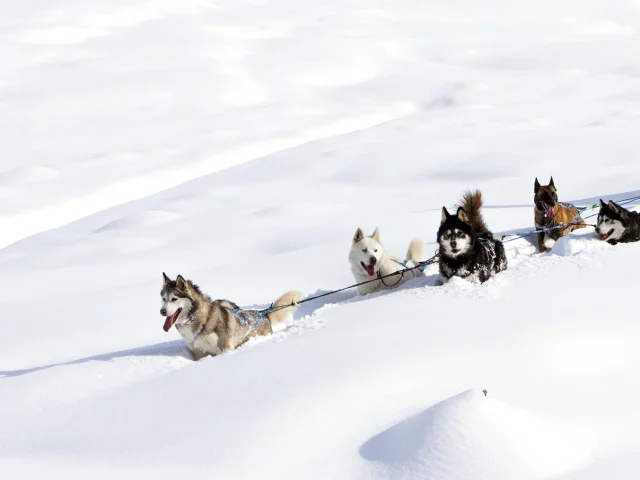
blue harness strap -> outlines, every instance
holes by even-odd
[[[416,269],[422,273],[426,270],[427,266],[431,263],[427,262],[417,264],[414,268]],[[404,268],[407,268],[407,260],[403,260],[402,262],[396,261],[398,260],[392,260],[396,263],[400,265]]]
[[[227,307],[224,307],[233,314],[235,318],[239,321],[241,325],[246,326],[250,326],[246,334],[248,335],[259,325],[264,322],[265,319],[273,306],[273,303],[269,308],[262,311],[258,314],[253,322],[246,318],[239,313],[245,311],[240,308],[235,308],[231,309]]]
[[[429,265],[430,265],[435,262],[434,258],[429,260],[416,264],[414,268],[423,273]],[[407,260],[403,260],[402,262],[392,259],[394,262],[402,266],[403,268],[407,268]]]
[[[578,215],[579,215],[590,207],[577,207],[571,203],[569,202],[558,202],[558,206],[559,205],[564,208],[570,210],[574,208],[578,211]]]

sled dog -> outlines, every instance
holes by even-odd
[[[439,263],[440,279],[442,283],[446,283],[454,276],[460,277],[472,280],[476,277],[483,283],[496,273],[507,269],[507,260],[505,250],[502,242],[495,239],[486,224],[481,213],[483,201],[481,192],[477,190],[473,192],[467,191],[464,195],[456,214],[452,215],[443,206],[441,224],[437,234],[437,239],[439,246]]]
[[[419,269],[415,269],[385,278],[380,278],[406,268],[414,267],[424,260],[424,243],[420,238],[414,238],[410,244],[404,262],[397,257],[389,255],[381,243],[378,227],[371,236],[366,236],[361,228],[358,228],[354,235],[349,255],[351,270],[357,283],[365,282],[371,280],[376,280],[357,287],[359,296],[396,287],[409,280],[424,275]]]
[[[265,315],[256,310],[242,310],[233,302],[226,300],[213,300],[202,292],[197,285],[179,275],[173,281],[163,272],[163,284],[161,292],[162,306],[160,313],[165,319],[163,329],[167,333],[174,325],[184,339],[194,359],[198,360],[204,356],[221,354],[237,347],[252,337],[272,333],[272,324],[288,320],[299,302],[304,297],[298,291],[289,291],[278,298],[273,304],[274,308],[292,305],[292,307],[279,309]]]
[[[640,241],[640,213],[627,210],[610,200],[606,205],[601,198],[597,221],[597,225],[595,230],[600,239],[607,242],[612,245],[619,243],[627,243]]]
[[[549,184],[542,187],[536,177],[534,187],[534,214],[535,226],[537,230],[542,230],[555,227],[560,227],[544,232],[538,233],[538,244],[540,253],[552,248],[558,239],[577,229],[586,227],[585,222],[581,219],[579,210],[571,204],[562,203],[558,201],[557,191],[554,184],[553,177],[551,177]],[[565,227],[562,225],[572,224]]]

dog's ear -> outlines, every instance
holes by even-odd
[[[599,200],[600,208],[605,208],[606,206],[606,205],[602,199]]]
[[[610,200],[609,203],[609,207],[613,212],[617,214],[623,219],[629,218],[628,217],[628,211],[621,207],[621,206]]]
[[[171,279],[167,276],[165,272],[163,272],[163,280],[165,285],[171,282]]]
[[[465,211],[462,207],[459,207],[456,214],[457,218],[463,222],[468,222],[468,217]]]
[[[379,228],[377,226],[376,228],[372,234],[371,237],[372,238],[378,242],[380,242]]]
[[[177,288],[181,290],[186,290],[187,288],[187,283],[184,278],[180,275],[178,275],[176,279],[176,288]]]
[[[364,234],[363,230],[359,227],[358,227],[354,235],[353,240],[353,244],[357,244],[358,243],[364,238]]]
[[[541,186],[537,178],[538,177],[536,177],[534,185],[534,194],[537,194]]]
[[[442,210],[441,225],[451,216],[446,208],[446,207],[443,206]]]
[[[623,210],[612,200],[610,200],[608,204],[609,209],[613,211],[614,213],[621,214],[621,210]]]
[[[554,188],[555,189],[554,181],[552,176],[551,176],[549,184],[549,186]]]

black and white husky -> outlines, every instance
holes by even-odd
[[[507,269],[507,259],[502,242],[494,239],[482,217],[481,210],[483,203],[481,191],[469,192],[465,193],[456,214],[452,215],[443,207],[441,224],[437,234],[437,238],[439,246],[439,266],[441,282],[445,283],[455,276],[471,280],[476,277],[483,283],[494,274]]]
[[[640,213],[627,210],[610,200],[607,205],[600,199],[600,208],[597,221],[597,225],[595,230],[601,240],[606,241],[612,245],[619,243],[626,243],[640,241]]]

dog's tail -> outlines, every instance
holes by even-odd
[[[273,304],[273,308],[278,309],[267,314],[269,319],[272,324],[290,320],[293,313],[297,307],[297,303],[303,299],[304,295],[297,291],[288,291],[277,299]],[[283,307],[290,305],[292,306],[285,308],[278,308]]]
[[[408,248],[406,255],[406,260],[411,261],[415,264],[425,261],[424,254],[424,242],[419,238],[414,238],[411,242]]]
[[[460,206],[463,208],[468,218],[468,223],[470,224],[477,235],[482,235],[488,233],[489,229],[485,222],[481,212],[481,209],[483,205],[483,200],[481,190],[470,191],[470,190],[464,193]]]

